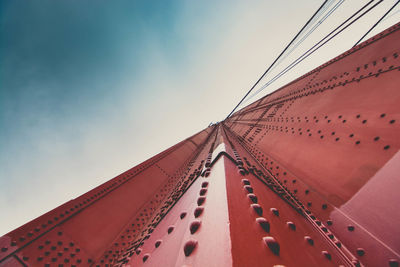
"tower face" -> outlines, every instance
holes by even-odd
[[[0,238],[0,266],[261,266],[399,266],[400,256],[399,204],[400,142],[400,23],[392,27],[232,115],[229,119],[211,126],[83,195],[64,204]]]

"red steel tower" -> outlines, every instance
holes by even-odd
[[[246,266],[399,266],[400,256],[400,178],[400,57],[400,24],[397,24],[268,95],[233,114],[230,118],[209,127],[77,198],[62,205],[0,238],[0,266]]]

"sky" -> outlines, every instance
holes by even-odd
[[[54,208],[82,194],[208,126],[210,122],[222,121],[323,2],[315,0],[253,1],[162,1],[48,0],[34,1],[0,0],[0,236]],[[350,48],[396,1],[386,0],[373,11],[285,76],[253,98],[247,104],[300,76]],[[345,0],[335,12],[276,69],[276,73],[368,1]],[[369,35],[369,37],[400,21],[399,6]],[[272,73],[259,84],[267,82]],[[334,6],[340,0],[330,0]]]

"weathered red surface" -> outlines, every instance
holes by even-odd
[[[400,92],[400,23],[234,114],[227,120],[204,130],[83,195],[66,203],[0,238],[0,266],[276,266],[398,266],[400,258],[399,202],[400,174]]]

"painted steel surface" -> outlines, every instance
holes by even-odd
[[[399,91],[400,77],[400,25],[398,24],[381,33],[265,97],[234,114],[225,124],[227,129],[264,169],[300,201],[303,210],[313,215],[316,221],[343,244],[362,264],[373,266],[397,266],[400,255],[400,232],[398,225],[400,218],[399,204],[400,196],[396,191],[400,186],[399,172],[400,164],[398,151],[400,144],[400,95]]]
[[[236,112],[227,120],[211,126],[85,194],[66,203],[0,238],[0,266],[390,266],[399,266],[400,256],[399,204],[400,142],[400,25],[399,23],[265,97]]]

